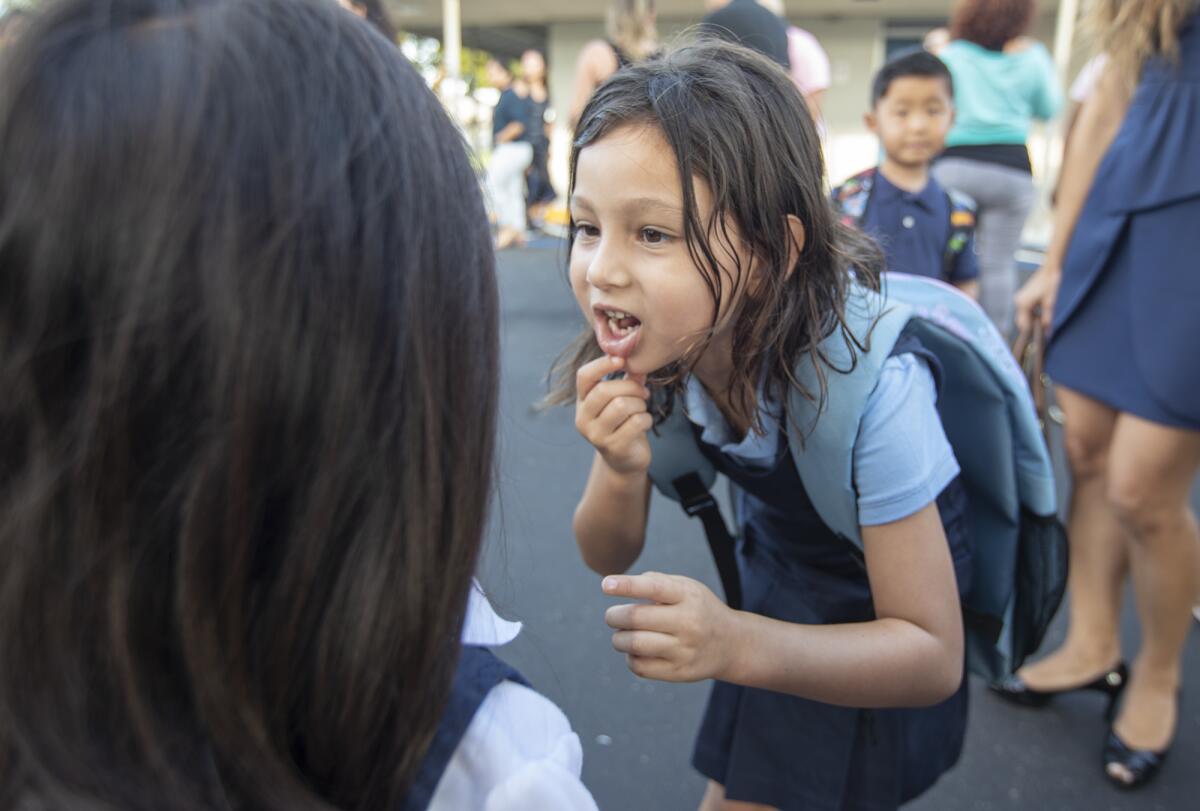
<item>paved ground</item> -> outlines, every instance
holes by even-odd
[[[689,767],[690,746],[707,695],[708,685],[669,685],[638,680],[626,670],[622,657],[612,651],[601,614],[611,601],[600,594],[599,581],[578,559],[570,527],[571,513],[584,483],[591,453],[574,431],[569,409],[537,412],[531,406],[545,392],[544,376],[559,349],[577,332],[580,322],[564,279],[561,247],[551,244],[503,254],[500,264],[503,314],[503,386],[499,499],[483,578],[499,613],[526,623],[522,635],[501,653],[566,711],[584,744],[584,778],[604,811],[689,811],[697,806],[704,783]],[[1099,756],[1105,728],[1099,696],[1068,696],[1041,712],[1011,708],[990,697],[977,681],[973,685],[969,742],[960,765],[910,808],[926,811],[997,811],[1010,809],[1114,811],[1180,811],[1200,808],[1200,625],[1195,626],[1187,649],[1188,696],[1172,756],[1157,784],[1133,796],[1116,791],[1101,778]],[[656,501],[652,508],[647,551],[636,567],[689,575],[716,586],[716,577],[699,526],[685,518],[674,504]],[[1126,607],[1124,627],[1127,653],[1137,650],[1136,625],[1130,599]],[[1049,645],[1061,638],[1065,617],[1059,616]]]

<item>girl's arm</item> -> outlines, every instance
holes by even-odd
[[[964,648],[960,601],[952,558],[935,498],[960,472],[937,416],[934,377],[918,357],[904,354],[886,362],[863,413],[853,451],[854,479],[874,620],[824,625],[798,624],[728,608],[704,585],[688,578],[659,575],[608,577],[601,586],[608,592],[652,600],[659,605],[627,605],[610,608],[606,620],[615,628],[614,647],[632,655],[629,666],[639,675],[678,682],[712,677],[743,685],[795,694],[821,702],[856,707],[924,706],[944,700],[960,686],[964,669]]]
[[[593,40],[583,48],[578,58],[567,124],[572,133],[583,110],[595,89],[610,75],[617,70],[618,64],[610,46],[604,40]]]
[[[878,620],[838,625],[800,625],[727,608],[706,586],[689,578],[653,573],[605,578],[603,588],[608,594],[654,601],[649,605],[618,605],[607,610],[606,621],[616,630],[613,646],[628,655],[629,667],[639,676],[669,681],[693,681],[707,678],[798,695],[826,703],[855,707],[923,706],[940,702],[958,690],[964,672],[964,641],[955,574],[935,502],[914,514],[889,524],[862,528],[867,567]]]
[[[586,565],[600,575],[626,572],[633,564],[643,550],[650,497],[650,481],[647,473],[622,474],[612,470],[597,451],[583,496],[575,511],[573,526],[580,551]]]
[[[624,572],[635,562],[643,549],[650,493],[649,476],[650,450],[646,435],[653,422],[647,408],[648,391],[640,379],[605,380],[607,376],[624,368],[624,359],[603,357],[582,366],[577,374],[576,428],[597,450],[583,496],[575,512],[573,526],[584,562],[600,575]]]
[[[731,640],[741,640],[741,649],[732,658],[729,675],[734,683],[800,695],[826,703],[858,707],[918,706],[940,702],[957,691],[963,677],[964,644],[960,605],[953,565],[936,504],[931,504],[915,514],[887,525],[862,527],[865,556],[877,620],[863,623],[819,626],[797,625],[739,612]]]
[[[1132,98],[1132,91],[1109,62],[1104,68],[1093,92],[1081,108],[1068,143],[1057,191],[1058,195],[1052,239],[1046,253],[1043,266],[1029,279],[1016,296],[1016,319],[1020,334],[1029,334],[1036,311],[1040,311],[1042,323],[1048,329],[1053,321],[1053,309],[1061,277],[1062,265],[1077,222],[1100,164],[1119,131]]]

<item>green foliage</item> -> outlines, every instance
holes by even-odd
[[[398,38],[398,43],[406,57],[432,82],[434,78],[442,74],[444,55],[442,45],[437,39],[401,32]],[[467,83],[469,91],[487,85],[485,66],[491,55],[481,50],[464,47],[461,49],[460,70],[461,78]],[[508,67],[515,71],[516,64],[514,63]]]

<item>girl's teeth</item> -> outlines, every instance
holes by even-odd
[[[614,314],[609,314],[608,321],[609,328],[613,335],[623,337],[632,333],[638,327],[634,326],[620,327],[618,318],[629,317],[622,314]]]

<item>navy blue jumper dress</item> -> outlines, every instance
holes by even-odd
[[[728,799],[767,804],[785,811],[887,811],[919,795],[956,763],[962,748],[967,714],[967,680],[954,696],[934,707],[865,710],[835,706],[781,693],[715,681],[694,750],[693,765],[702,774],[724,786]],[[741,527],[737,553],[745,610],[787,622],[813,624],[866,622],[875,618],[865,566],[852,542],[837,535],[823,523],[804,490],[782,431],[774,466],[768,470],[750,468],[700,439],[696,438],[704,454],[739,488]],[[952,551],[960,594],[970,586],[970,559],[965,492],[956,477],[937,499]],[[937,360],[918,349],[937,379]],[[895,354],[914,348],[906,341]]]
[[[528,686],[528,682],[514,669],[500,659],[488,648],[470,645],[463,645],[448,704],[441,718],[432,743],[421,765],[400,811],[424,811],[430,803],[442,777],[476,713],[491,690],[506,680]]]
[[[1155,60],[1146,66],[1120,130],[1099,168],[1065,257],[1046,362],[1047,371],[1056,382],[1114,408],[1166,426],[1200,431],[1200,266],[1200,55],[1200,16],[1193,16],[1180,33],[1180,61],[1176,66]]]

